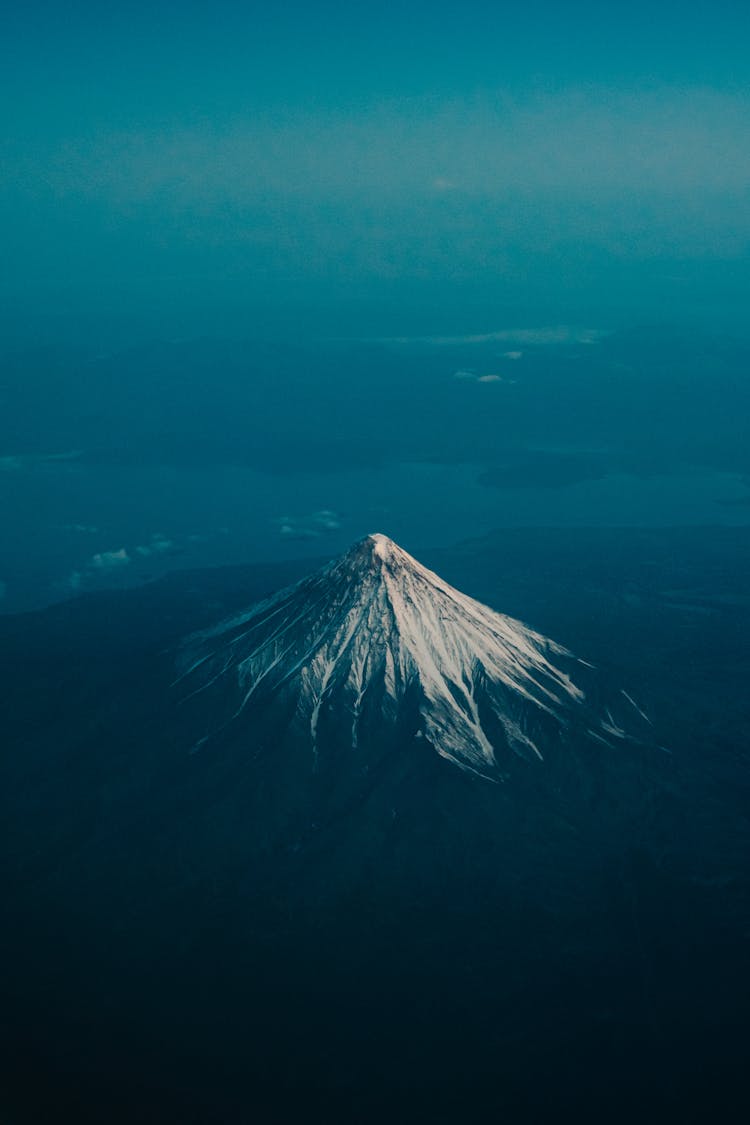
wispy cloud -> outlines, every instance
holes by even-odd
[[[373,342],[398,345],[421,345],[443,347],[482,345],[497,343],[508,343],[521,344],[527,347],[548,347],[573,343],[590,345],[595,344],[612,334],[610,330],[561,325],[557,326],[536,328],[509,328],[486,333],[466,335],[440,336],[386,337]],[[502,354],[504,359],[519,360],[523,354],[522,350],[512,350]]]
[[[78,592],[83,588],[84,580],[84,576],[80,570],[73,570],[66,581],[60,584],[63,588],[67,588],[73,592]]]
[[[106,551],[97,553],[91,557],[88,565],[91,570],[100,570],[119,569],[132,563],[131,557],[124,546],[115,550]]]
[[[176,543],[171,539],[160,533],[155,533],[151,538],[148,543],[136,546],[134,550],[137,555],[141,557],[148,557],[168,554],[173,553],[178,550]]]
[[[470,369],[461,369],[454,372],[454,378],[459,380],[481,384],[488,384],[501,383],[514,384],[517,380],[495,373],[479,374]]]
[[[277,524],[281,538],[292,539],[316,539],[335,532],[341,529],[342,524],[340,515],[331,509],[323,509],[303,516],[284,516],[278,517],[273,521]]]
[[[0,456],[0,472],[20,472],[49,467],[76,461],[83,456],[83,450],[73,450],[69,451],[32,454],[12,454]]]
[[[135,566],[145,560],[180,553],[182,549],[174,540],[159,532],[155,532],[146,543],[119,547],[98,552],[93,555],[83,564],[71,572],[61,585],[75,593],[97,584],[105,577]],[[98,529],[82,524],[69,525],[73,530],[92,533]]]

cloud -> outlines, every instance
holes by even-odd
[[[509,351],[502,353],[502,358],[504,358],[515,361],[520,360],[523,356],[523,351],[517,350]]]
[[[121,568],[131,563],[131,558],[126,549],[123,547],[116,550],[106,551],[95,554],[90,560],[88,564],[89,568],[98,571]]]
[[[512,384],[517,381],[495,373],[480,375],[470,369],[462,369],[454,372],[454,378],[461,380],[484,384],[503,383]]]
[[[370,341],[384,344],[407,345],[421,345],[443,347],[481,345],[507,342],[539,347],[546,347],[573,343],[594,345],[611,334],[610,330],[561,325],[552,327],[503,329],[487,333],[467,335],[447,336],[391,337]],[[522,351],[514,350],[504,353],[504,358],[519,359],[523,355]]]
[[[16,472],[27,471],[52,466],[77,460],[83,456],[83,450],[72,450],[63,452],[15,455],[5,455],[0,458],[0,472]]]
[[[279,526],[279,533],[283,538],[304,540],[309,539],[316,539],[340,530],[342,526],[341,517],[334,510],[323,509],[304,516],[286,516],[278,517],[274,522]]]
[[[81,571],[74,570],[70,575],[65,585],[73,592],[77,592],[81,590],[84,582],[84,577]]]
[[[323,530],[330,531],[339,530],[341,527],[341,520],[336,512],[329,510],[323,510],[314,514],[313,518]]]
[[[71,592],[78,592],[97,582],[103,576],[121,571],[145,559],[180,553],[184,549],[160,531],[152,535],[147,543],[137,545],[131,548],[124,546],[115,549],[102,551],[91,556],[83,566],[71,572],[68,578],[58,584]],[[80,524],[66,525],[71,530],[93,533],[97,531],[96,527]],[[206,536],[195,536],[190,538],[200,542]]]
[[[155,533],[151,538],[148,544],[138,545],[134,550],[137,555],[141,557],[148,557],[178,552],[178,548],[174,541],[168,538],[161,533]]]
[[[138,544],[129,551],[124,547],[115,550],[102,552],[94,555],[88,564],[89,569],[96,570],[102,570],[127,566],[136,558],[146,558],[179,552],[180,549],[174,541],[161,533],[155,533],[146,544]]]
[[[456,190],[456,184],[452,181],[444,177],[440,176],[432,180],[432,188],[437,192],[443,193],[444,192],[450,192]]]

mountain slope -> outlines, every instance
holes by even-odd
[[[370,535],[324,569],[244,612],[190,638],[181,656],[179,681],[189,698],[210,691],[221,696],[216,723],[200,741],[250,715],[277,710],[287,728],[309,740],[312,766],[316,769],[331,740],[359,751],[363,738],[392,726],[429,743],[438,754],[462,768],[497,780],[510,754],[539,760],[569,732],[611,744],[626,735],[609,706],[600,717],[590,702],[591,667],[548,638],[460,593],[383,535]],[[646,719],[624,691],[618,700],[634,721]]]
[[[407,558],[408,577],[391,572],[372,544],[248,612],[242,608],[303,573],[302,567],[209,571],[118,594],[102,594],[0,623],[6,720],[2,781],[4,933],[5,1014],[0,1077],[9,1118],[31,1124],[294,1122],[633,1120],[645,1105],[661,1121],[732,1119],[746,1107],[748,878],[747,692],[748,570],[740,565],[734,536],[707,561],[683,536],[611,532],[597,555],[590,536],[529,533],[506,535],[434,556],[437,570],[547,629],[602,666],[596,672],[505,618],[504,650],[482,623],[497,616],[439,588]],[[444,705],[450,734],[463,722],[427,676],[439,674],[448,693],[465,667],[462,643],[471,651],[470,683],[496,764],[461,769],[424,735]],[[613,682],[635,684],[673,755],[608,735],[605,695],[610,657]],[[649,592],[679,588],[715,595],[713,613],[661,604]],[[490,703],[509,714],[540,752],[510,746]],[[409,613],[393,594],[374,595],[366,614],[360,594],[389,584],[412,589]],[[385,687],[388,653],[406,668],[407,680],[391,697]],[[640,716],[616,689],[613,718],[630,732]],[[521,640],[586,695],[583,700],[525,652]],[[179,639],[191,633],[178,687],[170,691]],[[238,666],[251,655],[266,676],[243,703],[254,680]],[[500,660],[508,660],[492,684],[475,661]],[[364,613],[347,644],[346,608]],[[621,597],[633,574],[643,599]],[[187,752],[203,732],[210,736],[200,753]],[[359,668],[364,688],[354,728]],[[324,699],[321,672],[333,661]]]

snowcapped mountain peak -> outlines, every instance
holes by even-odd
[[[365,542],[372,545],[373,554],[377,558],[385,561],[390,558],[397,557],[399,554],[405,558],[409,558],[404,551],[395,544],[393,540],[380,533],[374,533],[366,537]]]
[[[465,769],[493,778],[503,775],[502,762],[510,754],[540,761],[549,742],[558,743],[565,729],[584,727],[588,735],[608,743],[624,734],[608,713],[604,722],[589,713],[585,692],[576,680],[586,677],[586,666],[561,645],[461,593],[382,534],[370,534],[355,544],[348,552],[309,577],[236,616],[191,638],[183,655],[181,679],[197,694],[216,686],[229,686],[234,705],[223,726],[275,706],[295,733],[309,739],[312,763],[318,764],[332,740],[360,751],[364,742],[396,726],[428,742],[438,754]]]
[[[381,533],[374,533],[367,536],[366,540],[374,544],[375,551],[381,557],[385,557],[391,548],[396,546],[394,542],[388,537]]]
[[[379,533],[374,533],[366,536],[354,544],[350,549],[339,561],[344,564],[348,560],[355,564],[377,568],[386,563],[408,566],[419,566],[418,562],[386,535]]]

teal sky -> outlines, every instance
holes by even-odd
[[[740,4],[616,3],[435,4],[407,2],[368,7],[326,2],[277,6],[246,3],[127,4],[117,8],[73,0],[70,4],[39,2],[7,12],[4,22],[3,71],[23,100],[11,107],[20,134],[36,124],[42,133],[71,127],[70,113],[77,113],[82,131],[91,127],[193,119],[196,114],[234,115],[311,104],[351,110],[376,99],[420,96],[461,97],[479,90],[525,92],[536,82],[553,87],[597,83],[617,90],[636,84],[662,83],[741,90],[750,71],[746,48],[750,17]]]
[[[375,329],[377,317],[411,309],[415,330],[430,330],[454,316],[456,330],[488,326],[496,308],[545,322],[600,312],[605,319],[707,313],[739,316],[747,295],[750,226],[749,14],[738,5],[391,4],[365,10],[342,4],[218,4],[128,5],[112,12],[92,3],[40,4],[8,15],[0,48],[5,90],[3,175],[0,202],[5,248],[1,285],[11,337],[57,310],[60,319],[165,323],[174,331],[222,332],[255,317],[274,325],[273,310],[306,309],[325,331],[345,319],[353,332]]]

